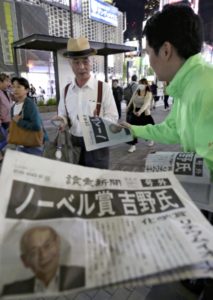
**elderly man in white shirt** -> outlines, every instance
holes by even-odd
[[[75,81],[70,84],[60,100],[58,111],[58,117],[56,118],[63,120],[65,125],[67,124],[67,117],[69,117],[72,125],[70,130],[73,144],[81,147],[81,151],[79,165],[107,169],[109,166],[109,148],[104,148],[91,151],[86,151],[82,135],[81,125],[79,119],[79,114],[84,114],[91,116],[99,116],[116,124],[118,120],[118,114],[117,109],[110,86],[104,82],[102,84],[102,103],[97,105],[98,93],[98,81],[90,74],[91,70],[91,63],[90,56],[96,54],[96,51],[90,47],[87,38],[81,37],[76,39],[71,37],[68,41],[67,50],[63,55],[68,58],[69,62],[75,76]],[[100,105],[100,115],[97,111],[98,105]]]

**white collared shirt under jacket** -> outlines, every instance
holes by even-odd
[[[79,119],[79,114],[93,116],[96,108],[97,97],[98,91],[98,80],[91,76],[84,86],[79,88],[75,81],[70,84],[65,100],[68,113],[70,119],[72,124],[71,130],[71,134],[75,136],[82,137],[82,132],[81,127]],[[117,124],[118,118],[118,114],[117,109],[113,95],[110,87],[108,83],[103,82],[102,101],[100,113],[100,117]],[[66,111],[64,103],[64,93],[60,100],[58,110],[58,116],[63,117],[66,121]]]

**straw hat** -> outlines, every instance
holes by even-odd
[[[88,56],[97,54],[96,53],[96,50],[91,48],[89,42],[87,38],[83,37],[78,37],[80,38],[69,38],[67,45],[67,51],[63,54],[64,56],[69,58],[80,57]]]

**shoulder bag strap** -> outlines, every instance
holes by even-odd
[[[66,104],[66,98],[69,87],[71,83],[70,83],[66,85],[64,91],[64,102],[66,113],[67,121],[69,129],[70,128],[71,128],[72,125],[71,122],[68,112]]]
[[[67,95],[68,89],[71,83],[69,83],[65,86],[64,93],[64,100],[65,100]]]
[[[102,101],[103,84],[103,83],[102,81],[98,81],[98,92],[96,106],[96,113],[98,117],[100,114],[101,107]]]
[[[133,86],[136,84],[134,82],[130,84],[130,87],[133,94]]]

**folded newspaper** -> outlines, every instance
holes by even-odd
[[[129,129],[125,128],[123,128],[117,124],[115,124],[105,119],[98,117],[91,117],[87,115],[81,115],[79,114],[81,125],[84,140],[87,151],[89,151],[105,147],[107,147],[115,145],[122,143],[128,142],[132,140],[132,136]]]
[[[50,296],[58,297],[67,296],[72,292],[108,286],[132,286],[150,284],[150,285],[190,278],[213,277],[213,240],[212,227],[191,200],[172,172],[142,173],[102,170],[78,166],[8,150],[5,157],[0,178],[1,199],[0,204],[0,286],[2,299],[12,296],[16,299],[31,299],[36,296],[45,299]]]
[[[156,152],[148,155],[145,163],[145,171],[148,172],[171,171],[175,174],[180,181],[184,188],[199,208],[212,212],[213,212],[213,184],[211,181],[211,175],[209,171],[204,162],[203,158],[199,156],[194,153],[186,152]]]

